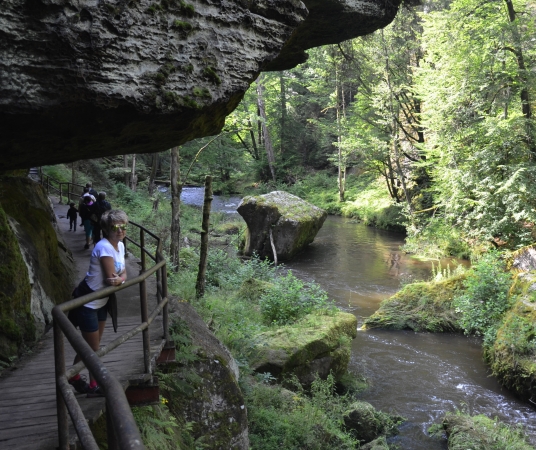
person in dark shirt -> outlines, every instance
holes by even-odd
[[[89,249],[89,245],[91,240],[94,224],[98,221],[97,217],[98,213],[98,209],[96,203],[92,201],[92,197],[88,195],[84,197],[84,201],[79,210],[80,216],[84,227],[86,240],[85,249]]]
[[[67,217],[69,220],[70,227],[69,231],[73,231],[73,225],[74,227],[74,231],[76,231],[76,226],[78,209],[75,207],[75,203],[71,201],[69,210],[67,212]]]
[[[101,238],[101,234],[100,219],[102,217],[103,213],[107,211],[112,209],[111,205],[106,199],[106,193],[101,191],[98,195],[96,203],[98,211],[97,215],[99,220],[94,224],[92,233],[93,237],[93,242],[95,246]]]
[[[98,194],[96,190],[92,188],[92,183],[89,182],[85,184],[88,189],[89,194],[93,196],[94,198],[94,202],[97,198]]]

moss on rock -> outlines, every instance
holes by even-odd
[[[274,245],[279,260],[289,260],[307,245],[312,242],[326,219],[327,213],[323,210],[293,195],[283,191],[275,191],[268,194],[257,196],[248,196],[243,199],[237,210],[244,219],[248,227],[245,238],[244,253],[249,256],[256,252],[261,258],[274,258],[270,238],[270,231],[272,234]]]
[[[471,416],[459,413],[447,413],[442,422],[442,426],[448,437],[448,446],[449,450],[491,450],[495,449],[528,450],[533,448],[526,440],[521,429],[514,429],[496,420],[493,420],[483,415]]]
[[[516,298],[515,302],[511,310],[507,312],[502,324],[499,329],[493,347],[485,349],[486,358],[490,364],[494,375],[508,388],[524,398],[536,400],[536,271],[525,273],[521,273],[517,275],[510,291],[510,295]]]
[[[404,419],[399,416],[394,416],[378,411],[369,403],[361,401],[356,401],[350,407],[343,418],[345,427],[353,432],[360,441],[366,443],[371,442],[380,436],[393,434],[397,432],[397,427]]]
[[[296,375],[302,384],[309,385],[314,379],[317,373],[322,378],[326,378],[331,371],[336,379],[340,377],[346,372],[350,356],[350,340],[356,337],[357,320],[354,315],[337,310],[333,315],[323,315],[309,314],[295,324],[279,328],[275,330],[262,333],[257,336],[256,344],[250,353],[249,360],[250,366],[258,373],[270,373],[275,377],[282,379],[292,374]]]
[[[31,288],[27,268],[21,255],[17,240],[9,225],[7,216],[0,205],[0,244],[0,360],[9,361],[10,357],[17,355],[22,342],[29,342],[35,339],[35,328],[33,318],[31,314]]]
[[[19,352],[23,345],[32,343],[50,320],[50,310],[54,304],[60,303],[70,298],[73,284],[73,264],[64,245],[59,242],[54,225],[55,218],[46,193],[42,187],[28,178],[4,175],[0,180],[0,204],[1,210],[0,225],[3,238],[0,259],[0,351],[1,357],[14,356]]]
[[[452,301],[457,291],[463,289],[463,283],[466,275],[458,275],[439,282],[423,282],[407,285],[392,297],[382,302],[379,309],[364,322],[363,329],[382,328],[398,330],[409,329],[416,331],[443,332],[448,331],[463,331],[458,322],[458,317],[452,306]]]

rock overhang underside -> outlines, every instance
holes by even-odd
[[[2,134],[0,171],[121,154],[158,152],[199,137],[217,134],[223,126],[225,118],[239,103],[245,92],[261,71],[289,69],[304,61],[306,49],[326,44],[331,44],[371,32],[388,24],[396,14],[400,1],[370,0],[195,0],[111,0],[104,2],[93,0],[4,0],[0,13],[0,128]]]

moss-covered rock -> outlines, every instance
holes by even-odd
[[[496,420],[493,420],[483,415],[474,416],[458,413],[447,413],[442,422],[442,427],[448,437],[448,446],[449,450],[490,450],[495,449],[528,450],[533,448],[526,440],[524,435],[521,429],[514,429]]]
[[[182,341],[178,344],[177,358],[180,362],[179,366],[168,372],[173,378],[169,385],[176,390],[169,393],[169,401],[170,409],[175,416],[182,418],[192,425],[191,433],[196,440],[196,447],[218,450],[237,449],[247,450],[249,446],[247,415],[243,395],[238,384],[238,367],[227,349],[212,333],[191,305],[186,303],[174,304],[176,317],[183,324]]]
[[[262,295],[270,289],[274,284],[253,278],[251,278],[243,282],[237,294],[239,298],[247,299],[254,303],[258,303],[258,302]]]
[[[392,297],[382,302],[379,309],[364,322],[363,329],[382,328],[398,330],[409,329],[416,331],[443,332],[448,331],[463,331],[458,322],[458,317],[452,305],[452,300],[458,290],[463,289],[463,283],[466,275],[458,275],[439,282],[423,282],[407,285]]]
[[[24,342],[31,342],[35,337],[34,321],[31,315],[31,288],[26,266],[22,258],[17,240],[9,225],[8,218],[4,211],[0,206],[0,245],[0,360],[9,361],[10,357],[17,355],[20,345]]]
[[[345,427],[353,432],[358,439],[363,443],[371,442],[381,436],[396,433],[398,424],[404,420],[398,416],[391,416],[376,410],[372,405],[366,402],[358,401],[352,404],[346,413],[343,418]],[[379,441],[372,448],[378,447],[382,448]]]
[[[350,340],[356,337],[357,320],[355,315],[336,310],[332,315],[323,315],[309,314],[295,324],[259,334],[255,346],[251,351],[249,359],[250,367],[259,373],[269,373],[273,376],[282,379],[291,375],[296,375],[302,384],[307,386],[311,384],[317,374],[324,379],[332,372],[336,379],[340,377],[346,372],[350,356]]]
[[[360,447],[361,450],[389,450],[389,447],[386,439],[385,436],[382,436]]]
[[[273,240],[276,253],[279,260],[289,260],[306,246],[311,243],[322,226],[327,216],[325,211],[293,195],[283,191],[275,191],[264,195],[256,196],[248,196],[243,199],[237,210],[244,219],[247,225],[244,248],[244,255],[251,256],[254,252],[262,258],[274,259],[270,238],[270,231],[272,232]]]
[[[2,324],[0,328],[0,350],[2,357],[15,356],[24,344],[29,344],[42,334],[51,322],[51,310],[53,306],[70,298],[73,285],[74,263],[64,243],[57,235],[55,224],[55,217],[48,198],[43,188],[28,178],[4,175],[0,180],[0,205],[3,212],[0,219],[2,230],[2,256],[0,260],[0,270],[2,274],[0,278],[0,320]]]
[[[486,357],[491,366],[494,375],[508,388],[515,391],[519,396],[536,401],[536,271],[525,273],[518,273],[509,294],[516,299],[513,307],[506,315],[499,329],[493,346],[485,351]]]

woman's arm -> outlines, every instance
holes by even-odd
[[[122,284],[126,279],[126,269],[123,269],[118,275],[115,271],[114,259],[109,256],[104,256],[100,258],[100,262],[104,272],[105,283],[112,286],[116,286]]]

